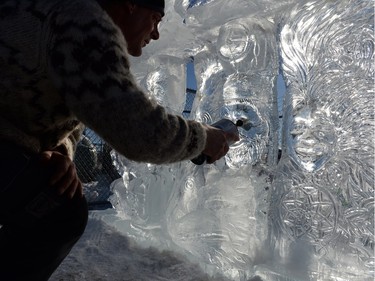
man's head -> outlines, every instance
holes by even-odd
[[[142,53],[142,48],[146,46],[151,40],[157,40],[159,37],[158,25],[164,15],[165,4],[164,0],[118,0],[114,1],[100,1],[101,5],[105,9],[112,19],[120,28],[127,42],[129,54],[133,56],[140,56]]]
[[[165,5],[165,1],[163,0],[134,0],[130,2],[132,2],[138,5],[143,6],[161,13],[162,16],[164,16],[165,12],[164,13]]]

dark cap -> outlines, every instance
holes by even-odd
[[[132,0],[133,3],[156,11],[159,12],[164,16],[165,12],[164,13],[165,5],[165,1],[163,0]]]

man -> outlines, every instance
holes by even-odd
[[[76,144],[81,136],[83,125],[90,127],[117,151],[131,160],[158,164],[169,163],[191,159],[203,152],[208,155],[211,163],[224,156],[228,150],[227,140],[236,140],[236,136],[230,135],[216,128],[193,121],[188,121],[179,116],[169,114],[138,87],[129,69],[128,55],[140,56],[145,45],[159,38],[158,25],[164,14],[164,0],[64,0],[36,0],[32,1],[11,0],[0,3],[0,145],[1,151],[0,222],[3,226],[0,231],[0,280],[47,280],[68,253],[83,232],[87,221],[87,206],[72,162]]]

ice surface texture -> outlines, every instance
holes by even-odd
[[[317,278],[327,278],[331,275],[352,280],[364,280],[373,276],[374,262],[374,129],[373,55],[374,51],[373,8],[371,2],[361,1],[317,1],[297,6],[291,13],[281,31],[281,46],[282,68],[287,85],[284,107],[283,156],[277,168],[278,172],[275,178],[271,202],[274,248],[280,255],[281,260],[293,255],[295,246],[303,242],[304,251],[308,247],[312,249],[298,254],[298,259],[306,258],[306,273],[310,271]]]
[[[226,157],[213,165],[196,166],[189,162],[160,166],[130,162],[120,155],[116,155],[117,164],[123,176],[123,180],[113,183],[113,200],[118,215],[108,221],[118,229],[145,245],[152,245],[180,252],[201,265],[209,273],[220,272],[232,280],[362,280],[373,280],[374,274],[374,18],[373,1],[356,0],[332,1],[229,1],[225,0],[191,1],[167,1],[168,12],[160,28],[162,39],[145,49],[143,63],[133,62],[134,71],[142,86],[172,112],[181,113],[185,105],[185,63],[193,57],[197,82],[197,94],[190,117],[210,124],[222,118],[245,120],[245,125],[240,130],[241,140],[232,147]],[[280,131],[276,82],[280,71],[286,84]]]

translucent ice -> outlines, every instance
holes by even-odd
[[[268,161],[275,163],[277,145],[271,145],[277,142],[277,134],[278,118],[275,85],[278,69],[277,50],[274,26],[267,20],[248,17],[229,21],[220,27],[217,39],[211,41],[206,50],[201,51],[195,55],[196,76],[199,87],[192,114],[196,119],[210,124],[219,119],[226,118],[235,121],[240,119],[244,121],[244,126],[240,127],[241,141],[234,145],[226,158],[229,167],[236,167]]]
[[[296,244],[308,245],[311,249],[307,254],[308,268],[312,275],[323,278],[323,272],[331,272],[332,277],[354,280],[362,280],[373,275],[374,265],[374,138],[373,74],[373,18],[372,5],[368,2],[355,1],[335,2],[324,2],[318,1],[296,6],[281,31],[282,68],[287,85],[284,108],[284,141],[283,156],[278,165],[272,195],[275,200],[270,205],[273,214],[271,222],[274,229],[272,238],[275,242],[275,253],[280,253],[280,259],[289,259]]]
[[[196,166],[189,162],[160,166],[134,163],[117,154],[115,158],[123,179],[113,184],[113,202],[118,214],[109,220],[118,229],[145,245],[154,245],[180,252],[197,262],[208,272],[219,272],[234,280],[362,280],[373,280],[374,276],[374,64],[374,10],[372,1],[358,0],[331,1],[221,0],[189,1],[167,1],[168,12],[160,28],[162,39],[147,47],[142,61],[133,61],[133,70],[141,85],[171,112],[181,113],[185,106],[186,64],[193,56],[197,88],[197,92],[190,117],[210,124],[222,118],[246,121],[240,132],[241,140],[232,146],[226,157],[213,165]],[[286,85],[285,96],[276,91],[281,73]],[[279,113],[283,115],[280,129]]]

